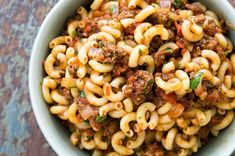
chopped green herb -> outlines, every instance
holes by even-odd
[[[174,50],[173,49],[168,47],[167,49],[166,47],[166,51],[170,54],[173,54]]]
[[[194,76],[195,77],[191,80],[190,85],[190,86],[192,89],[196,89],[201,80],[201,78],[203,74],[203,72],[199,72],[198,74]]]
[[[84,91],[81,91],[80,93],[80,97],[81,97],[85,98],[85,94]]]
[[[181,65],[178,61],[176,67],[177,69],[181,67]]]
[[[138,53],[141,55],[143,54],[141,53],[143,53],[141,49],[140,48]]]
[[[103,116],[103,117],[99,115],[97,115],[95,121],[98,123],[100,123],[104,121],[107,117],[108,116]]]
[[[183,5],[181,0],[174,0],[173,5],[177,8],[181,8],[182,6]]]
[[[117,6],[113,4],[109,9],[110,14],[118,13],[118,6]]]
[[[87,124],[89,124],[89,120],[84,120],[83,122]]]
[[[99,47],[103,47],[104,46],[104,42],[103,41],[99,41]]]
[[[147,90],[148,86],[151,86],[154,82],[154,80],[152,79],[148,81],[146,87],[144,89],[144,94],[146,95],[147,94]]]
[[[93,136],[87,136],[87,140],[89,141],[93,139]]]
[[[75,29],[72,33],[72,36],[73,38],[77,36],[78,35],[76,30]]]

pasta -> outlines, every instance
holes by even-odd
[[[166,155],[189,156],[196,152],[206,144],[211,135],[218,136],[223,129],[227,127],[233,122],[235,105],[235,57],[231,40],[226,36],[227,32],[226,25],[215,12],[208,10],[203,4],[198,2],[190,3],[186,0],[111,0],[94,0],[88,11],[83,7],[78,7],[76,16],[69,19],[61,36],[57,36],[48,43],[50,51],[43,62],[45,73],[41,86],[42,96],[49,105],[49,112],[62,120],[71,132],[70,137],[71,144],[81,149],[89,150],[93,156],[122,156],[129,155],[152,156],[162,156]]]

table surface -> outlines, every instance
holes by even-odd
[[[52,7],[56,4],[57,0],[0,0],[0,27],[1,25],[0,34],[0,120],[0,156],[15,156],[19,155],[24,156],[28,155],[33,156],[53,156],[57,154],[52,150],[42,134],[35,119],[31,106],[29,96],[27,76],[28,70],[28,66],[32,45],[41,24],[43,20]],[[235,0],[230,0],[234,7],[235,5]]]

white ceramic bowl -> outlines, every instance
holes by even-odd
[[[86,0],[60,0],[50,12],[46,18],[41,26],[34,44],[30,60],[29,71],[29,84],[30,96],[35,116],[41,130],[47,140],[51,146],[58,155],[65,156],[74,156],[78,155],[81,156],[90,155],[87,153],[79,150],[79,149],[72,146],[69,139],[69,133],[61,124],[58,119],[49,113],[48,106],[44,101],[41,92],[41,87],[40,83],[42,82],[43,74],[42,62],[48,54],[48,44],[50,40],[59,35],[65,23],[67,17],[75,14],[78,6],[87,4],[90,1]],[[235,121],[231,126],[223,131],[219,136],[211,141],[208,145],[201,149],[196,155],[205,156],[229,156],[235,149]],[[207,1],[200,0],[208,7],[224,17],[229,21],[235,25],[235,12],[233,7],[225,0],[205,0]],[[231,36],[233,40],[233,43],[235,43],[235,32],[231,31]]]

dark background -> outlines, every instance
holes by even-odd
[[[59,0],[0,0],[0,156],[24,156],[28,155],[33,156],[52,156],[56,155],[44,138],[38,126],[33,113],[32,110],[29,98],[28,84],[27,79],[28,69],[28,65],[32,46],[40,25],[47,14],[56,3]],[[230,0],[234,7],[235,5],[235,0]]]

